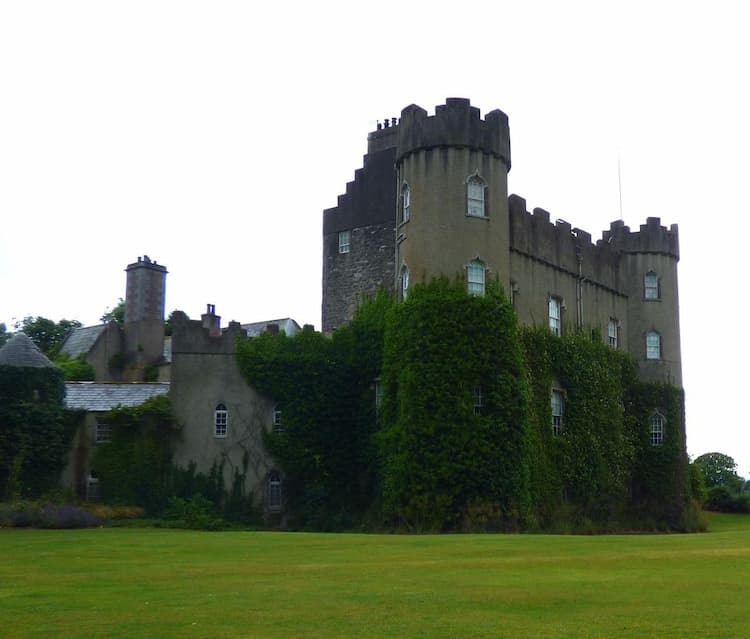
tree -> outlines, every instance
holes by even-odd
[[[708,489],[718,486],[723,486],[738,493],[742,486],[742,479],[737,475],[736,471],[737,465],[733,458],[725,454],[714,452],[710,452],[695,458],[694,463],[701,467],[704,474],[705,484]]]
[[[100,318],[100,321],[104,323],[108,323],[112,321],[116,322],[120,326],[124,326],[125,308],[125,301],[120,297],[118,303],[111,309],[108,308]]]
[[[49,319],[39,316],[35,317],[27,316],[20,322],[16,324],[15,328],[26,334],[39,348],[48,357],[53,358],[56,356],[68,332],[72,329],[81,327],[82,325],[79,321],[63,319],[56,323]]]
[[[0,348],[6,343],[11,336],[11,334],[7,332],[7,328],[4,323],[0,323]]]

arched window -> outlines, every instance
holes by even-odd
[[[410,218],[410,188],[408,184],[404,184],[402,188],[401,217],[400,223],[408,222]]]
[[[269,511],[280,511],[282,507],[282,482],[280,473],[274,470],[269,473],[267,480],[267,505]]]
[[[486,185],[483,179],[476,173],[467,179],[467,215],[474,217],[486,217],[485,195]]]
[[[646,333],[646,359],[651,360],[661,360],[661,335],[656,331],[653,330]]]
[[[654,412],[650,418],[650,442],[652,446],[659,446],[663,444],[664,438],[664,431],[665,419],[659,412]]]
[[[644,276],[644,299],[649,300],[653,300],[660,299],[660,294],[659,277],[655,272],[651,271]]]
[[[400,295],[401,301],[406,301],[408,293],[409,281],[409,271],[407,266],[403,264],[399,278],[399,283]]]
[[[467,266],[467,272],[468,294],[475,295],[483,296],[485,293],[485,265],[481,260],[475,259],[470,262]]]
[[[224,404],[220,403],[215,407],[214,432],[214,436],[218,438],[222,438],[227,436],[228,418],[228,412]]]

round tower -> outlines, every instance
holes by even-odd
[[[614,222],[605,237],[622,255],[620,274],[622,285],[628,296],[627,327],[628,351],[637,359],[641,380],[654,382],[665,382],[682,387],[677,266],[679,259],[679,242],[677,225],[673,224],[669,229],[661,225],[659,217],[648,217],[646,225],[641,225],[639,231],[633,232],[621,222]]]
[[[465,277],[470,292],[483,292],[486,279],[497,278],[507,290],[510,274],[507,175],[511,165],[508,117],[497,109],[481,118],[479,110],[466,99],[450,98],[431,117],[419,106],[411,105],[403,110],[399,121],[396,160],[397,191],[396,286],[400,299],[408,294],[409,286],[441,275]]]

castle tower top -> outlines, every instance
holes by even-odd
[[[437,106],[435,116],[429,116],[423,108],[413,104],[402,110],[400,121],[397,126],[398,138],[397,164],[406,156],[418,150],[440,147],[464,147],[478,150],[495,156],[501,159],[509,172],[511,165],[509,124],[507,115],[499,110],[493,110],[482,119],[478,108],[472,107],[468,99],[460,98],[447,98],[446,104]]]

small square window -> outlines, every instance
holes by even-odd
[[[351,230],[347,230],[339,232],[338,237],[338,249],[340,254],[348,253],[350,252],[351,238]]]

